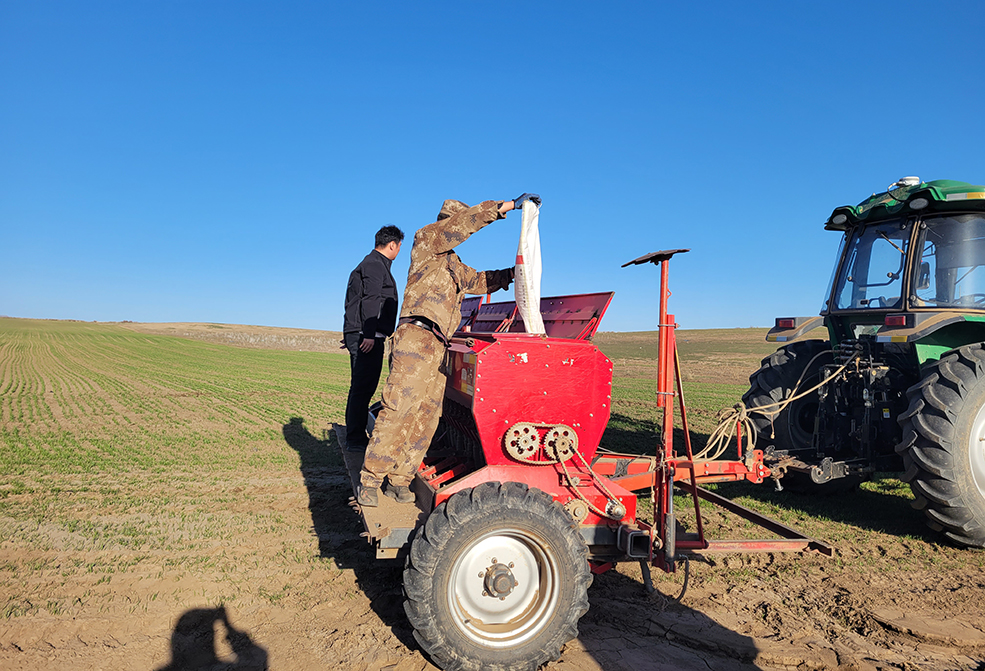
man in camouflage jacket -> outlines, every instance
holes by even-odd
[[[437,221],[418,230],[415,235],[400,321],[394,334],[390,372],[382,396],[383,403],[363,463],[357,499],[361,506],[378,506],[378,491],[384,479],[388,480],[387,495],[404,504],[415,500],[409,487],[437,428],[447,379],[441,368],[449,336],[455,332],[461,319],[460,306],[465,294],[481,295],[507,288],[514,278],[514,268],[491,271],[476,271],[462,262],[453,249],[488,224],[499,219],[528,199],[540,203],[537,194],[524,194],[513,201],[486,201],[472,207],[455,200],[444,201]]]

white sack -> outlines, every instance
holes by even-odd
[[[545,328],[540,310],[542,270],[539,229],[539,206],[529,200],[523,203],[521,231],[515,269],[514,288],[516,303],[527,333],[545,334]]]

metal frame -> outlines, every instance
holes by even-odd
[[[657,407],[663,409],[662,429],[654,458],[639,458],[632,455],[602,454],[593,462],[593,468],[630,490],[650,488],[653,494],[653,525],[649,526],[651,540],[649,563],[668,572],[675,571],[679,550],[694,553],[727,552],[767,552],[813,550],[829,556],[834,553],[831,546],[700,487],[699,483],[748,480],[760,484],[770,473],[759,450],[743,459],[741,452],[741,432],[737,437],[739,449],[738,460],[694,461],[676,342],[674,316],[667,311],[669,292],[669,261],[675,255],[689,250],[680,249],[652,253],[626,263],[623,267],[648,263],[659,264],[660,270],[658,371],[657,376]],[[711,502],[782,537],[778,539],[708,540],[705,535],[699,499]],[[673,490],[675,483],[692,496],[696,521],[696,534],[679,533],[674,510]],[[679,407],[685,443],[685,455],[677,456],[673,440],[675,398]],[[617,475],[624,468],[625,474]]]

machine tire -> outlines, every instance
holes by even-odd
[[[592,581],[587,547],[572,517],[546,493],[517,482],[489,482],[455,494],[436,508],[412,543],[404,572],[405,611],[414,631],[414,636],[436,665],[446,670],[532,671],[558,657],[563,645],[577,636],[577,622],[589,609],[587,590]],[[510,582],[516,583],[507,596],[497,598],[497,589]],[[500,580],[488,583],[494,567]]]
[[[830,343],[820,340],[806,340],[787,344],[762,360],[761,368],[750,376],[750,388],[743,396],[742,401],[749,410],[779,402],[791,395],[794,386],[808,367],[801,383],[801,388],[808,388],[817,384],[820,367],[833,362],[833,355],[820,355],[830,348]],[[751,413],[750,417],[758,432],[757,446],[761,449],[771,445],[780,450],[793,450],[811,447],[818,402],[817,391],[792,403],[773,419],[757,413]]]
[[[902,477],[910,486],[915,498],[913,507],[923,510],[930,528],[940,531],[957,544],[969,547],[985,547],[985,342],[955,349],[924,369],[922,380],[906,391],[910,406],[899,418],[904,437],[895,450],[903,457],[905,471]]]

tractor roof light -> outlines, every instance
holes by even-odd
[[[906,176],[887,186],[887,192],[897,188],[906,188],[919,185],[921,182],[920,178],[916,176]]]
[[[862,212],[858,209],[850,206],[842,206],[834,209],[825,224],[826,230],[835,230],[844,231],[850,229],[857,221]]]

